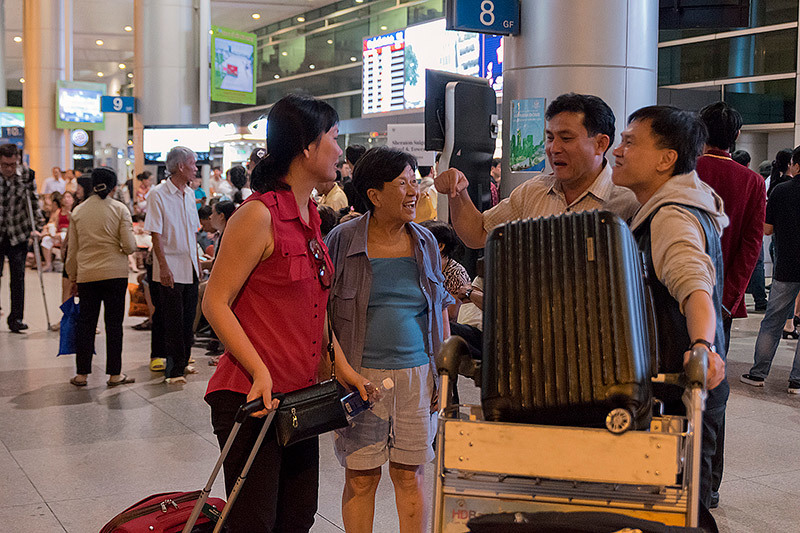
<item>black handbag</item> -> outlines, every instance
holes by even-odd
[[[335,355],[331,330],[330,318],[327,319],[328,341],[327,349],[331,365],[331,378],[323,382],[284,394],[282,397],[274,419],[279,444],[285,447],[301,441],[330,431],[348,426],[348,421],[341,400],[345,390],[338,382],[335,375]]]

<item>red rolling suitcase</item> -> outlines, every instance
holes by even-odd
[[[626,224],[613,213],[592,211],[508,223],[495,229],[487,240],[484,321],[484,354],[481,385],[483,410],[486,420],[552,425],[603,426],[614,432],[649,427],[652,408],[651,369],[655,368],[651,347],[655,345],[643,275],[641,256]]]
[[[238,494],[274,416],[274,411],[269,414],[258,436],[251,452],[231,492],[227,505],[224,500],[217,498],[209,498],[212,486],[244,420],[251,414],[264,409],[263,399],[256,399],[241,406],[236,416],[235,423],[204,490],[191,492],[173,492],[151,495],[130,507],[116,516],[101,529],[100,533],[208,533],[221,531],[228,513]]]

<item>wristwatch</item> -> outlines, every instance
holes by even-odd
[[[700,338],[693,340],[688,349],[691,350],[695,345],[700,344],[704,345],[705,346],[712,352],[716,352],[716,346],[710,342],[704,339]]]

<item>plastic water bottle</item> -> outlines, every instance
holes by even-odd
[[[368,389],[368,400],[363,400],[357,390],[340,399],[347,417],[350,420],[367,410],[371,409],[374,404],[382,399],[387,391],[391,390],[394,386],[393,380],[387,377],[382,381],[378,387],[372,387],[372,391]]]

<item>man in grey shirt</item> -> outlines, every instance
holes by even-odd
[[[471,201],[467,192],[468,180],[461,171],[451,168],[439,174],[435,179],[435,187],[440,193],[449,195],[449,206],[452,223],[462,241],[471,248],[482,248],[490,231],[497,226],[513,220],[600,209],[611,210],[627,221],[640,206],[631,190],[612,184],[611,166],[604,157],[615,136],[615,115],[605,102],[596,96],[570,93],[558,96],[546,109],[546,134],[545,151],[552,173],[536,175],[515,189],[510,196],[491,209],[481,214]]]

